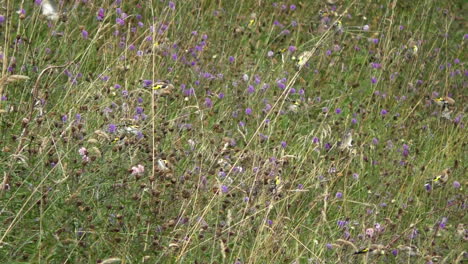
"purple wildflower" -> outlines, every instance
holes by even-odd
[[[205,105],[207,108],[211,108],[213,105],[213,104],[211,99],[207,97],[206,99],[205,97]]]
[[[281,147],[284,148],[288,147],[287,146],[287,143],[284,141],[281,142]]]
[[[88,39],[89,33],[85,30],[83,29],[81,32],[82,36],[84,39]]]
[[[108,128],[108,132],[112,134],[116,132],[117,128],[118,127],[114,124],[109,124]]]
[[[173,1],[169,1],[169,8],[173,10],[175,10],[175,3]]]
[[[228,193],[229,191],[229,190],[228,186],[224,185],[222,185],[221,188],[222,193]]]
[[[100,8],[97,15],[97,20],[100,21],[104,20],[105,16],[105,10],[104,8]]]
[[[359,178],[359,174],[357,173],[353,173],[352,177],[354,178],[352,179],[358,180]]]

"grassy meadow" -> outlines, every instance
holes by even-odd
[[[466,1],[427,0],[251,1],[81,0],[57,3],[49,14],[41,0],[14,1],[2,0],[0,10],[0,263],[433,263],[468,263],[467,173],[468,156],[465,108],[468,92]]]

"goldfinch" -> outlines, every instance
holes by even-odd
[[[443,110],[444,110],[450,106],[455,104],[455,100],[450,97],[446,96],[445,97],[441,97],[439,98],[433,99],[434,103],[435,103],[443,108]]]
[[[448,169],[444,169],[441,173],[437,175],[432,179],[429,182],[428,180],[428,184],[430,184],[436,187],[439,186],[439,187],[446,184],[448,180],[450,172],[450,170]]]
[[[411,45],[408,47],[404,46],[406,47],[405,56],[408,60],[409,59],[416,57],[418,54],[418,46],[416,45]]]
[[[386,246],[379,244],[373,244],[368,247],[362,249],[354,253],[355,255],[362,254],[370,253],[374,255],[379,255],[377,254],[384,255],[385,253],[384,249],[385,247]]]
[[[159,82],[155,82],[152,88],[155,94],[160,95],[168,95],[172,93],[174,89],[174,86],[171,84],[167,82],[163,81],[157,81]]]
[[[271,187],[270,189],[273,194],[278,195],[281,193],[283,185],[282,181],[280,177],[281,176],[276,176],[274,180],[274,181],[271,182]]]
[[[342,32],[344,31],[343,28],[342,22],[338,20],[339,21],[337,21],[333,24],[333,28],[334,27],[336,32]]]
[[[363,249],[362,249],[358,251],[357,251],[354,253],[355,255],[360,254],[364,254],[369,252],[370,250],[370,248],[365,248]]]
[[[296,100],[292,102],[293,103],[289,105],[288,108],[289,111],[295,113],[297,113],[299,109],[300,103],[300,101],[298,100]]]

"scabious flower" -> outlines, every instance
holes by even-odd
[[[144,172],[144,166],[140,164],[136,165],[138,166],[133,166],[131,169],[131,174],[134,175],[142,175]]]
[[[229,190],[228,186],[224,185],[222,185],[221,188],[222,193],[228,193],[229,191]]]
[[[379,141],[377,138],[373,138],[372,141],[373,144],[376,145],[380,142]]]
[[[458,189],[462,186],[461,185],[458,181],[454,181],[453,183],[453,187],[456,189]]]
[[[426,191],[429,192],[433,189],[432,188],[431,184],[426,183],[424,186]]]
[[[284,141],[281,142],[281,147],[284,148],[288,147],[287,146],[287,143]]]
[[[277,84],[278,88],[283,89],[281,90],[285,89],[286,85],[284,83],[280,81],[278,81]]]
[[[5,19],[5,16],[4,15],[0,15],[0,25],[4,23]]]
[[[175,3],[173,1],[169,1],[169,7],[171,10],[175,10]]]
[[[385,109],[382,109],[380,113],[383,117],[384,116],[389,112]]]
[[[406,157],[409,155],[409,146],[405,144],[403,144],[403,150],[402,154],[405,158]]]
[[[83,39],[88,39],[89,33],[85,30],[83,29],[81,32]]]
[[[416,238],[419,233],[417,229],[416,228],[412,230],[409,236],[410,239],[412,239]]]
[[[348,223],[348,221],[344,220],[339,220],[338,219],[337,224],[339,228],[344,228]]]
[[[87,149],[85,147],[81,147],[78,151],[80,155],[80,156],[84,156],[88,154]]]
[[[247,115],[251,115],[252,113],[252,109],[250,108],[246,108],[245,111],[246,116]]]
[[[109,124],[108,128],[108,132],[112,134],[116,132],[117,128],[118,127],[114,124]]]
[[[125,25],[125,20],[119,17],[117,18],[116,19],[116,24],[121,25],[121,26]]]
[[[105,16],[105,10],[104,8],[100,8],[98,11],[98,13],[96,17],[98,21],[100,21],[104,20]]]
[[[362,29],[365,31],[368,31],[369,29],[369,25],[364,25]]]
[[[153,82],[150,80],[143,80],[142,83],[143,83],[143,87],[146,88],[150,87],[151,86]]]
[[[206,99],[205,97],[205,105],[207,108],[211,108],[213,105],[213,104],[211,99],[207,97]]]
[[[372,228],[367,228],[365,232],[367,237],[372,238],[374,234],[374,229]]]
[[[448,221],[448,218],[447,217],[443,217],[441,221],[439,223],[439,228],[444,229],[446,228],[446,225]]]
[[[373,77],[371,79],[371,83],[374,84],[376,84],[378,80],[377,78]]]
[[[343,193],[341,192],[337,192],[335,196],[337,199],[341,199],[343,197]]]
[[[336,108],[335,111],[336,114],[340,114],[342,112],[340,108]]]

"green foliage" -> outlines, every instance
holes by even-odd
[[[37,4],[11,1],[0,12],[1,68],[0,89],[0,180],[0,263],[11,263],[327,263],[460,263],[466,260],[466,173],[467,158],[465,122],[466,58],[462,5],[429,0],[409,2],[361,1],[339,1],[334,7],[323,1],[282,2],[258,1],[177,1],[173,9],[171,1],[80,1],[56,7],[64,12],[58,21],[48,21]],[[442,95],[456,100],[442,107],[433,102]],[[447,169],[448,180],[436,183],[430,180]],[[308,63],[300,69],[298,63],[303,52],[310,52]],[[348,130],[352,134],[351,146],[342,143]],[[368,253],[353,254],[367,247]],[[15,12],[23,7],[24,15]]]

